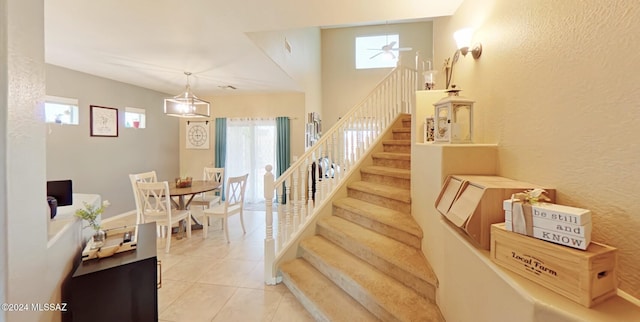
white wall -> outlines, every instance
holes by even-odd
[[[256,32],[247,34],[254,42],[258,46],[293,79],[300,85],[300,89],[305,95],[305,109],[307,113],[312,112],[320,113],[322,108],[321,99],[321,35],[319,27],[278,31]],[[285,41],[291,50],[287,50],[285,46]]]
[[[557,188],[557,203],[591,209],[593,216],[593,240],[619,248],[617,271],[621,289],[640,298],[640,206],[636,195],[640,189],[640,126],[640,97],[639,76],[634,71],[640,70],[640,60],[634,58],[640,47],[640,11],[636,0],[624,0],[613,2],[593,0],[570,0],[564,1],[542,0],[513,1],[509,0],[475,0],[465,2],[451,18],[439,18],[434,21],[434,45],[436,62],[442,62],[454,52],[455,46],[452,35],[455,30],[467,26],[478,27],[474,39],[483,43],[483,56],[475,62],[471,57],[462,58],[457,65],[453,79],[464,90],[461,94],[476,100],[475,119],[478,142],[499,144],[498,175]]]
[[[305,95],[300,93],[282,93],[277,94],[233,95],[219,96],[212,98],[204,98],[211,102],[212,115],[210,120],[210,150],[186,149],[186,120],[180,121],[180,175],[185,176],[191,176],[198,179],[202,176],[203,166],[213,166],[215,158],[215,118],[222,117],[232,118],[237,117],[252,117],[256,118],[286,116],[290,117],[291,134],[291,156],[300,155],[304,152]]]
[[[7,188],[6,184],[0,184],[0,206],[0,224],[0,303],[6,303],[7,294],[8,268],[7,258],[8,256],[7,251],[8,233],[8,221],[7,206]],[[8,71],[9,62],[8,57],[7,28],[8,26],[8,19],[7,0],[0,0],[0,71]],[[0,154],[4,155],[7,151],[7,133],[8,108],[2,108],[0,112]],[[8,102],[8,73],[0,72],[0,105],[6,106]],[[6,182],[8,168],[7,163],[8,158],[0,158],[0,182]],[[6,312],[0,310],[0,322],[6,321]]]
[[[399,34],[401,47],[412,47],[412,51],[400,52],[403,62],[409,66],[415,66],[415,55],[418,50],[425,58],[431,58],[433,50],[432,43],[432,21],[399,24],[386,24],[374,26],[322,29],[322,125],[324,132],[337,122],[338,118],[362,101],[391,70],[390,68],[355,70],[355,38],[359,36],[380,35],[395,33]]]
[[[46,65],[46,94],[79,99],[79,126],[47,124],[46,143],[47,141],[46,171],[47,180],[72,179],[74,192],[100,194],[103,200],[110,200],[111,206],[105,210],[104,218],[134,210],[135,206],[128,174],[155,170],[160,180],[171,180],[177,176],[179,168],[178,119],[163,115],[163,99],[170,95],[52,65]],[[118,137],[90,137],[89,132],[89,115],[90,105],[94,105],[117,108],[119,121]],[[146,129],[124,128],[124,106],[146,109]]]
[[[1,0],[2,16],[1,22],[0,53],[2,71],[0,96],[6,108],[2,108],[2,151],[3,159],[0,163],[4,168],[0,173],[3,179],[2,198],[2,225],[2,259],[3,281],[1,289],[3,302],[12,303],[44,303],[55,297],[56,286],[47,282],[48,259],[46,246],[47,242],[46,202],[36,196],[45,196],[45,140],[42,109],[42,104],[45,92],[44,39],[44,5],[42,1]],[[51,320],[51,313],[35,312],[1,312],[0,320],[21,321],[41,321]]]

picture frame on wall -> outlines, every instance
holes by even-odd
[[[92,105],[90,105],[90,136],[97,137],[118,137],[118,109],[116,108],[107,107]]]

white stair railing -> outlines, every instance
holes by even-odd
[[[266,233],[264,245],[265,249],[265,283],[272,285],[279,281],[274,263],[278,257],[295,238],[305,223],[312,219],[321,204],[342,182],[350,173],[352,167],[365,153],[368,149],[400,113],[410,113],[415,102],[415,91],[419,89],[418,71],[406,67],[398,66],[376,86],[372,92],[360,103],[354,107],[346,114],[310,148],[289,167],[278,179],[274,181],[273,165],[266,165],[264,179],[264,192],[266,207]],[[276,193],[276,214],[275,221],[273,214],[274,190]]]

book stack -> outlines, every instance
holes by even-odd
[[[546,203],[537,203],[531,204],[514,199],[503,201],[503,208],[505,212],[505,229],[511,231],[570,247],[585,250],[590,245],[592,228],[591,219],[591,214],[590,210],[561,205]]]

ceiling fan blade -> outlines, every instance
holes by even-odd
[[[372,59],[384,53],[385,52],[380,52],[370,57],[370,59]]]

